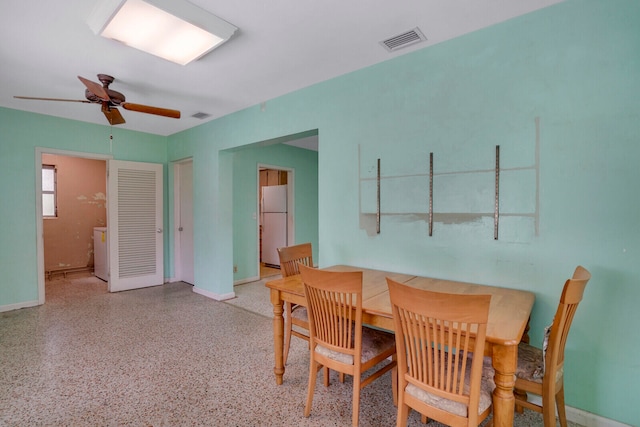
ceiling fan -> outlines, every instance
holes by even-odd
[[[13,98],[35,100],[75,102],[101,104],[101,110],[111,125],[116,125],[125,123],[124,119],[117,108],[119,106],[127,110],[173,118],[180,119],[180,111],[126,102],[123,94],[114,90],[109,89],[109,85],[114,81],[114,77],[104,74],[98,74],[97,76],[102,85],[82,77],[78,75],[78,79],[86,86],[85,94],[86,100],[79,100],[52,98],[17,96]]]

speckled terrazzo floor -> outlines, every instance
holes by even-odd
[[[92,277],[55,279],[46,285],[46,305],[0,313],[0,426],[349,426],[351,419],[351,382],[340,383],[332,376],[332,386],[326,388],[319,381],[311,416],[305,419],[302,414],[306,392],[308,361],[306,345],[300,340],[293,340],[284,385],[276,387],[273,372],[273,350],[271,312],[263,282],[236,286],[237,298],[229,303],[217,302],[192,292],[191,285],[176,283],[139,290],[110,294],[104,282]],[[360,426],[395,426],[396,409],[392,404],[389,373],[362,391]],[[543,424],[537,414],[516,415],[516,426],[535,426]],[[413,412],[409,426],[421,426],[419,416]],[[266,304],[255,303],[256,298],[265,298]]]

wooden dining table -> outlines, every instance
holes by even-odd
[[[425,277],[343,265],[336,265],[325,269],[332,271],[363,271],[363,323],[388,330],[393,332],[393,319],[386,278],[418,288],[441,292],[467,294],[488,294],[492,296],[486,334],[485,355],[491,357],[496,387],[493,394],[493,415],[495,427],[512,426],[514,417],[514,391],[518,344],[526,333],[529,318],[535,299],[534,294],[527,291]],[[306,306],[303,282],[298,274],[270,281],[264,285],[270,289],[270,300],[273,306],[273,319],[275,362],[274,371],[277,385],[282,384],[285,370],[283,363],[284,324],[283,305],[285,301]]]

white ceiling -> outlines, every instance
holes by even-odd
[[[118,127],[161,135],[170,135],[242,109],[262,103],[289,92],[477,30],[556,3],[563,0],[325,0],[318,1],[304,0],[191,0],[199,6],[240,28],[230,41],[199,60],[186,66],[177,65],[95,35],[88,26],[87,20],[98,0],[4,0],[0,28],[0,106],[100,124],[107,124],[99,106],[79,103],[24,100],[14,99],[14,95],[84,100],[84,88],[77,75],[96,81],[98,72],[116,77],[111,89],[124,93],[128,102],[181,110],[182,118],[177,120],[120,109],[127,123]],[[392,53],[384,49],[378,42],[416,27],[420,28],[428,40]],[[202,120],[190,116],[199,112],[210,114],[209,118]]]

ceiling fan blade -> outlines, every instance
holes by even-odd
[[[53,98],[33,97],[19,96],[15,96],[13,97],[19,99],[34,100],[55,101],[72,102],[91,103],[90,101],[86,100],[77,100],[67,99]]]
[[[102,108],[102,111],[105,116],[110,124],[113,125],[123,124],[126,123],[124,119],[117,108],[113,107],[109,107],[105,101]]]
[[[86,86],[89,91],[97,96],[104,101],[109,101],[110,98],[107,92],[101,85],[97,83],[87,79],[80,76],[77,76],[80,81]]]
[[[119,105],[128,110],[135,111],[145,113],[157,115],[167,117],[179,119],[181,114],[180,111],[176,110],[161,108],[125,102]]]

